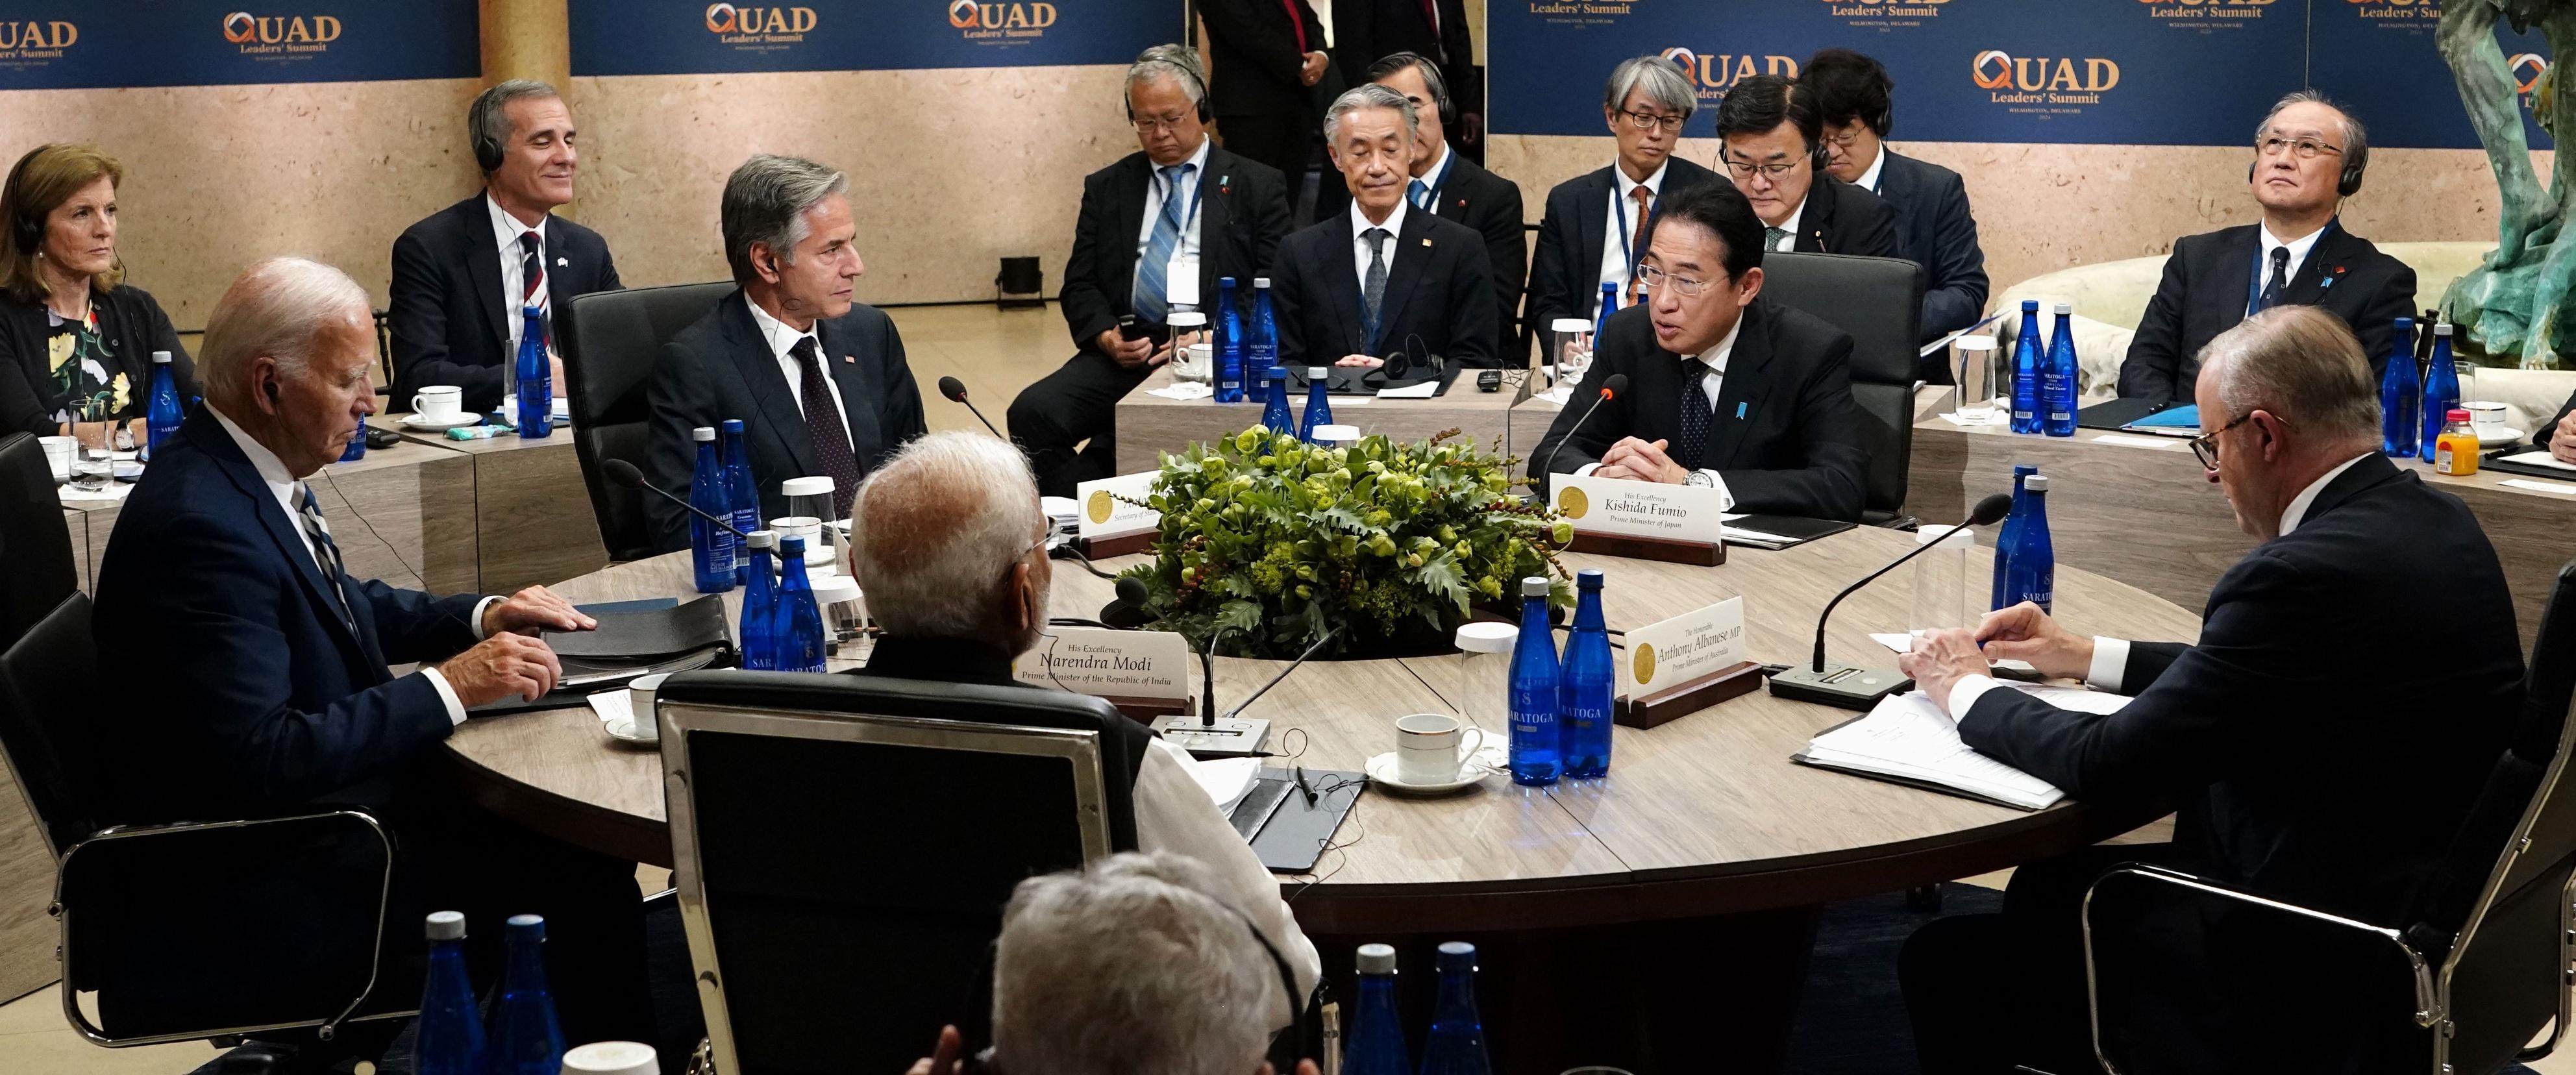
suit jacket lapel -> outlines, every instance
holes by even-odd
[[[1150,159],[1139,153],[1128,158],[1138,163],[1136,167],[1127,168],[1114,184],[1117,190],[1110,230],[1103,240],[1112,244],[1112,262],[1117,271],[1109,283],[1118,309],[1132,310],[1134,277],[1138,261],[1135,238],[1143,227],[1143,215],[1149,187],[1155,180]]]
[[[287,518],[258,471],[216,419],[202,411],[184,427],[241,494],[252,502],[251,509],[279,552],[305,586],[308,601],[319,611],[321,619],[340,629],[333,636],[345,645],[344,656],[364,658],[371,667],[383,664],[368,653],[364,641],[355,636],[342,618],[342,606],[333,602],[333,594],[347,603],[347,592],[339,588],[335,580],[325,578],[298,521]]]
[[[1424,278],[1428,264],[1441,254],[1427,234],[1431,229],[1431,217],[1421,212],[1408,212],[1390,255],[1389,275],[1378,321],[1380,339],[1369,341],[1374,349],[1368,353],[1381,357],[1388,348],[1402,351],[1407,345],[1403,338],[1388,338],[1399,322],[1408,300]]]
[[[1799,233],[1795,236],[1791,249],[1797,252],[1830,253],[1827,242],[1834,215],[1834,192],[1827,178],[1818,175],[1814,179],[1798,221]]]
[[[795,461],[801,474],[817,473],[820,468],[806,438],[800,435],[805,421],[776,356],[751,315],[748,296],[739,290],[731,297],[725,326],[728,336],[729,352],[759,412],[779,447]],[[833,359],[826,353],[822,358],[827,364]]]
[[[484,312],[496,350],[508,362],[509,320],[513,313],[502,296],[502,279],[498,260],[500,253],[487,206],[483,205],[484,196],[478,195],[472,201],[475,211],[467,215],[468,271],[478,305]]]
[[[1346,212],[1333,218],[1335,226],[1323,232],[1321,255],[1324,259],[1321,278],[1340,282],[1326,290],[1332,300],[1334,320],[1344,331],[1328,348],[1309,345],[1307,360],[1312,364],[1330,364],[1344,355],[1367,352],[1371,342],[1365,338],[1364,303],[1360,273],[1355,257],[1356,245],[1342,245],[1352,241]]]
[[[1578,236],[1577,253],[1584,259],[1574,267],[1574,279],[1587,282],[1572,298],[1578,311],[1590,309],[1601,283],[1600,268],[1605,257],[1605,246],[1614,240],[1606,234],[1607,200],[1618,188],[1611,171],[1617,167],[1616,163],[1593,174],[1578,200],[1577,211],[1573,214]]]
[[[546,278],[552,319],[563,317],[571,299],[586,291],[578,288],[574,281],[591,279],[595,272],[594,267],[577,263],[570,243],[566,242],[568,228],[562,220],[550,217],[545,227],[545,238],[542,245],[543,269]]]
[[[1762,300],[1747,306],[1722,379],[1708,451],[1700,467],[1721,470],[1733,466],[1743,447],[1749,427],[1760,417],[1752,412],[1763,400],[1768,384],[1766,368],[1774,355],[1770,336],[1771,322]]]
[[[1232,166],[1226,155],[1212,148],[1206,164],[1207,170],[1215,175],[1202,174],[1197,178],[1202,185],[1199,201],[1200,269],[1199,307],[1203,310],[1212,308],[1219,291],[1218,282],[1224,264],[1249,264],[1251,260],[1248,252],[1239,260],[1221,257],[1217,249],[1228,240],[1232,208],[1230,187]]]
[[[2231,238],[2221,249],[2209,289],[2231,313],[2223,323],[2231,324],[2244,316],[2253,281],[2253,262],[2260,250],[2259,226],[2249,226],[2239,235]],[[2197,362],[2196,356],[2190,356],[2195,369]]]
[[[2330,223],[2311,248],[2308,255],[2283,291],[2283,302],[2314,305],[2322,300],[2330,286],[2326,281],[2339,274],[2345,263],[2344,243],[2345,235],[2338,226]]]
[[[872,353],[867,356],[872,361],[853,361],[860,353],[858,342],[835,321],[823,321],[816,324],[822,361],[838,388],[853,455],[863,471],[869,469],[874,447],[887,447],[875,404],[882,394],[875,377],[876,364]]]

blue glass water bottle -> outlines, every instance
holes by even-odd
[[[1264,370],[1281,365],[1278,353],[1278,331],[1272,302],[1271,281],[1267,276],[1253,279],[1253,304],[1245,355],[1247,368]]]
[[[1561,700],[1559,661],[1549,616],[1549,582],[1545,577],[1533,576],[1522,579],[1523,620],[1508,671],[1510,727],[1508,765],[1514,783],[1529,786],[1548,786],[1559,781],[1562,737],[1559,725]]]
[[[2036,299],[2021,302],[2021,323],[2015,342],[2010,429],[2014,434],[2042,433],[2040,376],[2045,363],[2039,331]]]
[[[547,981],[543,958],[544,918],[524,913],[506,919],[506,966],[503,991],[499,1002],[491,1069],[494,1075],[559,1075],[565,1043]]]
[[[778,543],[776,533],[766,530],[754,530],[743,541],[747,559],[746,585],[738,629],[739,667],[746,670],[776,670],[778,666],[778,603],[773,553]]]
[[[693,511],[689,519],[695,588],[702,593],[719,593],[731,590],[736,584],[735,559],[738,551],[734,534],[706,518],[727,519],[731,517],[726,479],[720,462],[714,427],[696,427],[691,431],[697,454],[688,500],[703,516]]]
[[[2020,522],[2024,517],[2024,508],[2028,500],[2025,485],[2027,479],[2039,471],[2033,464],[2017,464],[2014,468],[2013,507],[1999,529],[1994,547],[1991,609],[1999,610],[2009,606],[2007,573],[2010,554],[2020,529]]]
[[[440,911],[427,915],[426,932],[430,950],[425,987],[416,1023],[412,1070],[418,1075],[487,1075],[489,1058],[484,1028],[463,953],[466,924],[463,914],[453,911]]]
[[[526,306],[523,311],[523,332],[515,361],[517,412],[515,417],[519,437],[532,439],[550,436],[552,426],[552,404],[551,365],[545,348],[543,311],[539,306]]]
[[[1264,406],[1262,425],[1272,433],[1294,436],[1297,432],[1295,420],[1288,400],[1287,369],[1274,365],[1265,368],[1262,374]]]
[[[1331,425],[1334,421],[1329,402],[1329,368],[1324,366],[1308,367],[1309,390],[1299,433],[1302,439],[1311,444],[1321,442],[1316,430],[1322,426]]]
[[[719,459],[725,473],[725,491],[732,510],[730,516],[734,528],[744,534],[760,529],[762,524],[758,491],[747,456],[743,419],[727,419],[720,422]],[[735,563],[738,583],[748,577],[748,562],[738,552]]]
[[[147,441],[143,458],[148,459],[157,453],[163,442],[180,428],[185,415],[177,393],[171,352],[156,351],[152,353],[153,366],[146,413]],[[357,436],[348,450],[362,457],[364,450],[364,427],[362,423]],[[343,460],[356,457],[344,452]]]
[[[1577,574],[1578,599],[1571,633],[1564,649],[1560,692],[1562,761],[1567,778],[1592,778],[1606,775],[1612,749],[1613,701],[1616,690],[1616,676],[1602,608],[1603,571],[1586,568]]]
[[[2418,457],[2427,464],[2434,461],[2437,443],[2449,410],[2460,404],[2460,390],[2452,348],[2453,324],[2441,323],[2433,327],[2434,345],[2422,379],[2422,395],[2419,414],[2419,434]]]
[[[1375,943],[1360,945],[1357,952],[1357,999],[1345,1028],[1343,1061],[1339,1075],[1415,1075],[1407,1054],[1404,1029],[1396,999],[1396,953],[1390,945]]]
[[[1491,1075],[1491,1064],[1482,1035],[1481,1021],[1475,998],[1477,949],[1470,943],[1453,941],[1439,944],[1436,957],[1438,979],[1437,1000],[1419,1075]]]
[[[1601,283],[1594,336],[1594,345],[1597,352],[1602,333],[1606,330],[1607,319],[1618,309],[1618,285],[1611,282]]]
[[[2053,610],[2054,554],[2045,507],[2049,481],[2047,476],[2034,474],[2023,481],[2025,504],[2016,514],[2024,517],[2016,535],[2007,574],[2007,607],[2026,601],[2036,604],[2045,613]]]
[[[2055,437],[2073,437],[2077,428],[2077,405],[2080,382],[2080,368],[2071,328],[2071,304],[2059,303],[2054,306],[2054,331],[2049,343],[2042,377],[2043,433]]]
[[[2380,400],[2382,408],[2383,454],[2400,458],[2417,456],[2420,443],[2418,408],[2421,383],[2414,355],[2413,318],[2397,316],[2394,320],[2391,348],[2380,386]]]
[[[825,672],[826,643],[819,606],[811,587],[804,559],[805,546],[803,537],[790,535],[780,538],[778,542],[782,566],[782,580],[777,592],[776,635],[777,670],[789,672]]]
[[[1220,403],[1240,403],[1246,400],[1245,328],[1236,299],[1235,277],[1222,277],[1219,281],[1218,309],[1213,325],[1217,333],[1215,346],[1214,401]]]

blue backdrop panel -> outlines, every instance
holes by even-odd
[[[810,0],[802,4],[754,6],[684,0],[570,0],[571,65],[576,76],[1126,64],[1147,46],[1181,39],[1183,21],[1182,0]]]
[[[284,5],[244,9],[244,0],[77,0],[70,2],[15,4],[0,12],[0,89],[114,88],[476,77],[479,73],[478,15],[475,0],[343,2],[288,0]]]
[[[2479,144],[2460,99],[2450,70],[2437,51],[2434,34],[2441,13],[2436,3],[2382,0],[2315,2],[2310,37],[2311,76],[2316,86],[2349,103],[2366,124],[2373,144],[2399,147],[2478,148]],[[2549,50],[2537,30],[2520,35],[2499,20],[2497,35],[2502,53],[2512,62],[2531,148],[2550,148],[2550,140],[2531,119],[2529,86],[2547,67]]]

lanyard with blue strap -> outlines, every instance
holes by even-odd
[[[2262,311],[2260,298],[2264,283],[2266,252],[2260,239],[2262,234],[2258,229],[2258,237],[2246,308],[2246,316],[2250,317]],[[2316,242],[2310,245],[2309,256],[2314,257],[2316,249],[2327,235],[2338,226],[2338,219],[2332,219],[2317,233]],[[2306,258],[2301,258],[2297,269],[2304,269]],[[2281,283],[2285,292],[2289,281],[2285,279]],[[2287,274],[2295,277],[2295,269]],[[2292,268],[2285,264],[2285,270]]]
[[[1624,211],[1626,197],[1622,196],[1614,179],[1613,190],[1613,208],[1618,227],[1618,238],[1621,244],[1623,260],[1630,281],[1634,280],[1641,252],[1634,251]],[[1646,222],[1650,228],[1654,217],[1655,207],[1659,204],[1659,196],[1650,199]]]

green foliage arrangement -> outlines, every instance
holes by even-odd
[[[1372,435],[1347,448],[1316,447],[1258,428],[1162,457],[1162,472],[1146,503],[1162,513],[1153,563],[1128,570],[1148,588],[1150,614],[1200,647],[1219,628],[1232,628],[1219,652],[1273,658],[1294,657],[1335,626],[1343,629],[1327,651],[1367,653],[1404,638],[1444,642],[1477,603],[1516,611],[1518,579],[1535,575],[1550,577],[1552,605],[1571,605],[1570,578],[1554,556],[1572,538],[1572,525],[1510,493],[1517,459],[1452,441],[1454,430],[1411,445]]]

